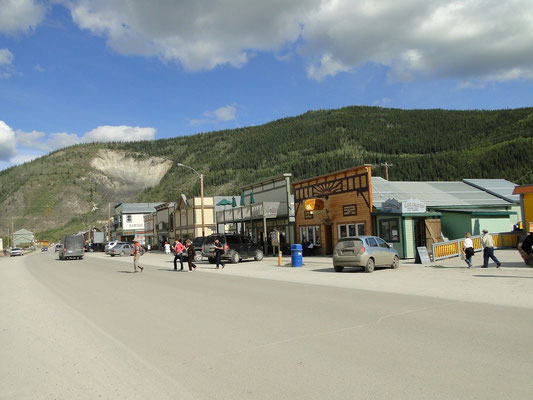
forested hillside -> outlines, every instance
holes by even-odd
[[[382,161],[393,165],[389,171],[391,180],[459,180],[465,178],[503,178],[521,184],[533,182],[533,108],[489,111],[405,110],[372,107],[347,107],[342,109],[311,111],[297,117],[282,119],[260,126],[204,133],[184,137],[144,142],[85,144],[64,149],[28,163],[0,172],[0,205],[6,217],[0,218],[0,231],[4,236],[10,222],[56,236],[67,230],[86,227],[96,220],[107,217],[107,204],[125,201],[175,201],[181,192],[189,196],[199,193],[199,181],[191,170],[175,167],[176,161],[188,165],[205,174],[205,195],[236,194],[242,185],[290,171],[296,180],[362,164],[372,164],[374,176],[384,176]],[[110,182],[105,172],[96,170],[92,161],[101,151],[119,153],[130,159],[149,163],[156,159],[174,166],[153,184],[136,191],[126,190],[130,183],[119,176]],[[127,174],[151,174],[151,168],[140,167],[135,171],[122,171]]]
[[[112,144],[114,148],[166,157],[190,165],[205,174],[208,193],[231,193],[241,185],[286,172],[292,172],[295,179],[313,176],[364,163],[372,164],[374,176],[384,176],[382,161],[394,164],[390,171],[390,180],[459,180],[465,178],[504,178],[517,183],[533,182],[533,108],[495,111],[402,110],[373,107],[348,107],[336,110],[312,111],[297,117],[283,119],[260,126],[200,134],[195,136],[139,143]],[[159,187],[148,190],[139,197],[144,200],[154,200],[178,194],[174,185],[179,179],[179,175],[191,172],[173,169],[164,179]]]

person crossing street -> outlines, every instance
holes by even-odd
[[[488,230],[484,228],[482,232],[483,234],[481,239],[481,243],[483,250],[483,260],[484,262],[482,268],[488,268],[488,264],[489,258],[493,260],[496,264],[496,268],[499,268],[501,265],[501,263],[494,254],[494,242],[492,236],[488,234]]]
[[[180,264],[181,266],[180,271],[183,271],[183,253],[186,248],[185,247],[178,239],[176,239],[174,245],[174,250],[175,254],[174,259],[174,271],[177,271],[177,262],[178,258],[180,260]]]

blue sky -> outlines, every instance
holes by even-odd
[[[529,0],[350,0],[274,0],[267,2],[248,0],[202,0],[194,1],[166,0],[0,0],[0,169],[40,156],[52,150],[76,143],[95,141],[157,139],[222,129],[256,125],[317,109],[337,108],[352,105],[372,105],[401,108],[487,109],[531,107],[533,97],[533,2]]]

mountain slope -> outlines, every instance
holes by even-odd
[[[395,164],[390,170],[391,180],[458,180],[464,178],[503,178],[519,183],[533,182],[533,108],[489,111],[405,110],[370,107],[348,107],[337,110],[312,111],[297,117],[281,119],[264,125],[147,142],[88,144],[70,147],[25,164],[0,172],[0,233],[5,235],[12,218],[16,229],[23,227],[45,233],[54,238],[66,231],[87,228],[93,221],[107,219],[107,204],[125,201],[174,201],[180,193],[199,194],[199,181],[192,171],[174,166],[177,161],[189,165],[205,175],[205,195],[237,193],[241,185],[286,172],[292,172],[295,180],[365,163],[373,164],[373,175],[383,176],[381,161]]]

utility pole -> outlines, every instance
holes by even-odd
[[[110,223],[111,217],[110,212],[111,214],[110,205],[110,201],[108,204],[108,224],[107,241],[109,242],[111,238],[110,235]]]
[[[386,162],[384,163],[380,163],[382,164],[380,165],[385,167],[385,178],[388,182],[389,178],[389,167],[391,167],[395,164],[390,164]]]

